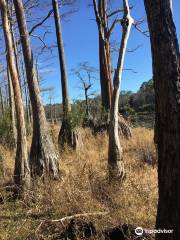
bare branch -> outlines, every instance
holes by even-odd
[[[136,74],[139,73],[131,68],[123,68],[123,71],[130,71]]]
[[[50,10],[46,17],[40,22],[33,26],[31,30],[29,31],[29,35],[31,35],[34,30],[40,26],[48,19],[49,19],[49,18],[53,12],[53,10]]]
[[[102,216],[106,215],[110,212],[95,212],[93,213],[88,213],[76,214],[71,216],[67,216],[60,219],[50,220],[44,220],[40,223],[35,232],[37,235],[37,233],[40,229],[44,223],[50,222],[51,223],[55,223],[59,222],[64,226],[63,222],[68,220],[68,221],[73,219],[76,218],[84,217],[95,216],[99,216],[97,215]]]
[[[93,0],[94,11],[95,13],[97,24],[100,25],[101,24],[101,20],[98,9],[96,0]]]
[[[148,30],[144,31],[139,27],[143,22],[144,24],[144,18],[142,19],[137,21],[133,23],[133,25],[135,28],[137,30],[144,35],[144,36],[149,37],[149,31]]]
[[[115,19],[112,24],[110,28],[109,29],[108,33],[108,37],[110,37],[110,35],[114,29],[117,23],[121,23],[121,20],[123,19]]]
[[[116,10],[108,14],[107,17],[109,18],[119,13],[125,12],[124,11],[124,9],[116,9]]]
[[[35,35],[31,34],[31,36],[39,39],[43,44],[43,48],[48,48],[44,41],[39,35]]]
[[[134,52],[138,49],[144,45],[142,44],[140,44],[135,47],[136,48],[131,49],[127,49],[127,52],[130,53]]]

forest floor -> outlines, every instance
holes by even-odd
[[[149,164],[155,160],[155,148],[153,142],[153,131],[143,128],[137,128],[133,130],[133,137],[129,140],[123,139],[122,141],[126,174],[126,180],[122,185],[118,184],[109,184],[107,180],[107,161],[108,139],[106,134],[101,134],[94,137],[88,129],[82,130],[82,134],[84,146],[82,150],[77,153],[67,148],[60,156],[61,180],[52,182],[48,181],[44,184],[40,184],[38,188],[32,192],[28,192],[24,200],[11,201],[10,194],[5,187],[12,181],[12,176],[14,164],[14,153],[7,149],[3,149],[4,156],[6,160],[5,165],[5,178],[0,184],[0,240],[47,239],[62,239],[57,237],[58,232],[68,224],[69,220],[58,221],[63,217],[72,216],[76,214],[94,213],[83,218],[93,223],[98,231],[100,231],[108,227],[116,226],[124,223],[149,229],[154,229],[157,203],[157,169],[156,164]],[[57,135],[59,127],[52,125],[52,134],[54,142],[57,142]]]

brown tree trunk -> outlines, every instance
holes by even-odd
[[[71,107],[69,98],[68,89],[68,83],[66,67],[65,60],[64,50],[62,34],[60,16],[59,12],[58,1],[56,0],[52,0],[53,9],[54,13],[54,16],[56,31],[57,40],[58,48],[60,65],[61,77],[62,94],[63,106],[63,118],[61,128],[59,134],[58,141],[61,146],[63,146],[66,144],[71,147],[75,148],[79,148],[79,143],[76,141],[78,140],[80,136],[75,136],[80,133],[77,129],[72,129],[70,118]]]
[[[107,0],[99,0],[98,3],[98,16],[96,16],[97,26],[98,24],[99,36],[99,54],[100,74],[101,92],[102,102],[102,106],[106,109],[104,110],[109,111],[111,106],[113,87],[112,80],[111,65],[110,44],[110,37],[108,31],[107,7]]]
[[[13,43],[14,53],[15,60],[17,72],[19,81],[20,81],[20,89],[21,87],[21,82],[20,67],[19,60],[18,51],[17,44],[14,34],[12,19],[13,12],[12,14],[13,9],[9,10],[8,8],[8,12],[10,16],[10,27],[12,39]],[[13,3],[12,6],[13,8]],[[22,94],[22,91],[21,92]]]
[[[30,184],[30,173],[28,159],[27,147],[26,134],[26,130],[24,116],[23,102],[22,99],[20,87],[16,65],[14,55],[14,51],[12,37],[9,23],[8,18],[8,13],[6,4],[5,0],[0,0],[0,4],[2,20],[3,27],[5,40],[6,45],[7,55],[6,55],[10,73],[11,74],[11,78],[14,91],[15,104],[17,121],[17,144],[16,155],[15,164],[14,177],[14,181],[17,186],[17,191],[22,190],[22,189],[24,185],[29,186]]]
[[[30,43],[30,39],[27,27],[25,15],[22,0],[14,0],[14,3],[18,26],[21,38],[21,41],[24,58],[25,65],[26,69],[26,73],[28,84],[31,102],[32,107],[33,123],[33,133],[31,149],[30,154],[30,164],[31,172],[33,176],[50,176],[54,178],[58,178],[59,172],[58,155],[53,144],[48,128],[46,120],[44,108],[42,102],[40,95],[39,85],[38,84],[36,71],[34,65],[33,56],[31,47]]]
[[[5,87],[5,104],[7,110],[9,106],[8,97],[8,84],[6,84]]]
[[[123,0],[124,6],[124,14],[123,19],[121,23],[123,29],[121,42],[119,55],[118,59],[117,68],[115,74],[114,83],[114,87],[110,117],[109,141],[108,157],[109,181],[116,180],[123,180],[123,179],[125,175],[123,159],[122,152],[122,148],[120,143],[119,134],[118,127],[119,129],[119,98],[121,81],[125,55],[129,36],[131,27],[133,20],[130,15],[130,11],[128,3],[128,0]]]
[[[32,119],[30,109],[29,93],[28,91],[27,80],[25,72],[25,69],[23,60],[21,60],[21,69],[23,82],[24,88],[25,99],[26,105],[26,119],[29,126],[32,127]]]
[[[4,108],[4,103],[3,99],[2,90],[0,86],[0,96],[1,108],[2,116],[3,116],[5,111]]]
[[[12,83],[11,76],[8,65],[7,63],[7,76],[8,80],[9,92],[9,99],[10,113],[11,117],[12,129],[14,141],[14,147],[18,146],[17,145],[17,135],[16,120],[15,108],[14,93]]]
[[[89,103],[88,94],[88,90],[89,88],[85,87],[87,86],[84,86],[85,96],[86,108],[86,112],[85,117],[88,121],[90,117]]]
[[[155,131],[158,154],[158,181],[159,195],[157,215],[156,226],[157,229],[172,229],[174,233],[164,234],[156,234],[156,240],[175,240],[180,239],[180,60],[179,49],[175,26],[173,21],[170,0],[144,0],[147,15],[151,41],[151,45],[153,69],[153,75],[155,91],[155,106],[156,116]]]
[[[111,64],[111,58],[109,48],[109,40],[105,40],[105,42],[99,35],[99,53],[100,71],[100,78],[101,88],[102,106],[106,109],[104,110],[109,111],[111,106],[112,98],[112,94],[113,90],[112,83]]]
[[[110,51],[110,39],[111,31],[109,27],[108,28],[107,4],[107,0],[98,0],[98,6],[97,8],[96,0],[93,0],[94,8],[99,34],[99,56],[100,74],[101,94],[102,104],[103,108],[109,113],[111,108],[113,93],[112,72],[111,54]],[[128,124],[122,116],[120,114],[119,119],[119,128],[120,134],[124,135],[125,137],[130,138],[132,135],[131,129]],[[107,121],[108,123],[108,118]]]
[[[63,114],[66,115],[71,109],[70,101],[69,100],[68,87],[68,83],[66,67],[65,60],[64,49],[62,35],[61,24],[59,10],[58,5],[58,1],[56,0],[52,0],[54,15],[55,25],[56,29],[56,33],[58,48],[60,65],[61,75],[62,94],[63,106]]]

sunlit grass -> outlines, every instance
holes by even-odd
[[[32,239],[42,236],[38,239],[51,239],[52,231],[45,232],[41,231],[37,233],[36,230],[41,221],[48,219],[58,219],[68,215],[80,213],[99,212],[107,211],[110,213],[101,217],[91,217],[98,230],[100,230],[108,226],[127,223],[148,228],[154,228],[156,211],[157,197],[157,171],[156,167],[144,162],[141,156],[142,151],[154,154],[153,131],[141,128],[133,129],[133,138],[129,141],[122,139],[121,142],[123,146],[125,167],[126,167],[126,179],[123,185],[109,185],[107,178],[107,164],[108,138],[106,134],[99,135],[95,137],[91,134],[90,130],[81,130],[84,146],[80,152],[74,152],[68,148],[60,155],[61,180],[53,182],[46,182],[40,185],[34,192],[29,191],[24,201],[8,202],[9,193],[5,192],[3,183],[1,184],[0,195],[3,199],[3,204],[0,204],[0,239],[4,240],[9,239],[13,240]],[[10,152],[6,149],[4,151],[6,175],[5,182],[12,180],[12,176],[14,164],[14,153]],[[54,141],[56,141],[59,127],[55,126],[52,131]],[[61,223],[58,227],[62,228]]]

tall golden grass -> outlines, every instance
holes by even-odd
[[[65,151],[60,153],[61,157],[60,162],[61,176],[61,180],[52,182],[44,182],[47,184],[41,184],[34,192],[30,192],[24,201],[8,202],[8,196],[1,183],[0,196],[4,202],[0,206],[0,239],[4,240],[9,239],[13,240],[30,239],[35,239],[35,232],[40,222],[46,219],[58,219],[68,215],[72,215],[81,213],[108,212],[108,214],[103,216],[94,216],[90,218],[100,231],[106,227],[127,223],[147,228],[154,228],[156,212],[157,198],[157,170],[156,165],[149,164],[143,161],[146,153],[154,156],[155,148],[153,142],[153,131],[143,128],[133,129],[133,136],[131,140],[121,139],[124,154],[123,158],[125,163],[126,173],[126,181],[121,185],[117,183],[110,185],[107,180],[107,162],[108,138],[106,134],[92,136],[90,129],[82,130],[83,146],[81,151],[75,152],[67,148]],[[7,174],[6,181],[12,178],[14,163],[14,153],[10,152],[6,149],[4,153],[6,161],[5,166]],[[50,239],[51,231],[49,230],[46,234],[41,231],[41,239]],[[57,126],[53,126],[52,131],[53,138],[56,143],[57,137]]]

